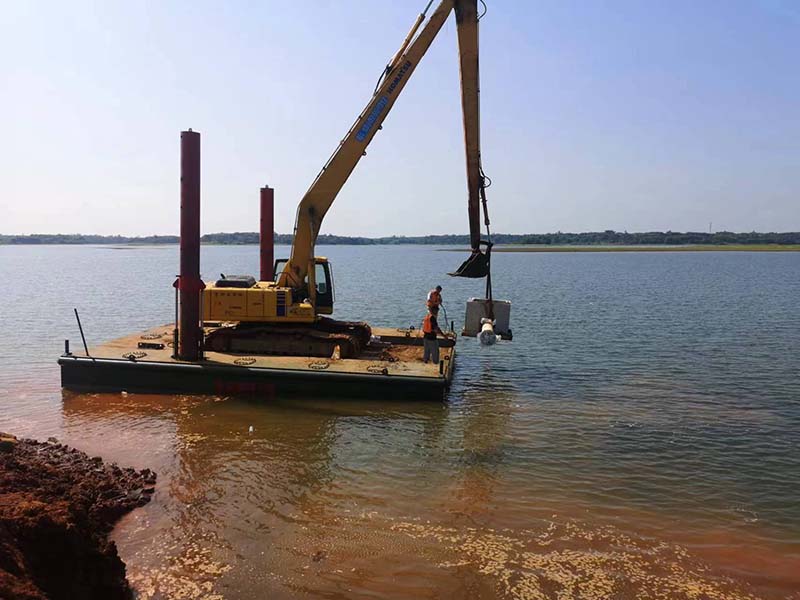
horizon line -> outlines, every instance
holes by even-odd
[[[690,230],[682,231],[669,230],[623,231],[608,229],[604,230],[568,231],[556,231],[540,233],[529,232],[521,233],[494,232],[492,236],[514,237],[560,235],[582,235],[595,234],[636,235],[655,234],[706,235],[727,234],[744,235],[748,234],[765,235],[783,235],[800,234],[800,230],[770,231],[745,230],[739,231],[728,230],[706,231],[694,231]],[[62,233],[36,232],[32,233],[0,233],[0,238],[47,236],[65,237],[70,236],[86,236],[108,238],[122,237],[132,239],[170,237],[180,238],[179,234],[172,233],[168,234],[107,234],[78,232]],[[452,237],[456,236],[469,237],[470,233],[440,233],[407,235],[403,234],[393,234],[376,236],[339,234],[333,233],[320,233],[319,237],[330,237],[368,239],[372,240],[397,238],[404,239],[439,237]],[[201,237],[219,235],[260,235],[258,231],[216,231],[201,234]],[[292,237],[294,233],[284,233],[274,232],[275,237]]]

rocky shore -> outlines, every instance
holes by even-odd
[[[51,438],[47,443],[0,434],[0,599],[29,600],[128,599],[132,593],[125,576],[125,566],[108,536],[115,522],[124,514],[148,502],[154,490],[156,474],[146,469],[141,471],[106,464],[98,457],[90,457]]]

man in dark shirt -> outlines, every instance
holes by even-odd
[[[436,365],[439,361],[439,343],[437,338],[437,334],[444,335],[438,325],[437,317],[439,311],[438,306],[431,306],[423,322],[423,362],[427,363],[430,359]]]

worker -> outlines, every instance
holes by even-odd
[[[423,321],[422,329],[423,331],[423,362],[428,363],[429,359],[436,365],[439,361],[439,343],[437,338],[437,334],[444,335],[438,324],[437,318],[439,310],[437,306],[431,306]]]
[[[442,288],[440,285],[437,285],[435,289],[431,290],[428,294],[427,299],[427,303],[428,309],[435,306],[437,309],[441,307],[442,301],[442,294],[441,296]]]

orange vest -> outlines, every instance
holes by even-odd
[[[431,321],[432,316],[430,313],[425,316],[422,326],[423,333],[433,333],[434,331]]]
[[[429,297],[427,301],[427,307],[437,306],[437,307],[441,305],[441,294],[435,289],[429,293]]]

